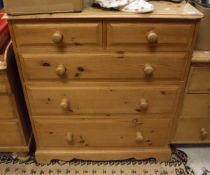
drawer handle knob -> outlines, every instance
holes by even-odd
[[[61,100],[60,106],[64,111],[68,111],[69,109],[69,103],[68,99],[65,98]]]
[[[152,76],[154,72],[154,68],[149,64],[146,64],[144,67],[144,72],[146,76]]]
[[[73,138],[73,134],[69,132],[66,134],[66,141],[70,144],[72,144],[74,139]]]
[[[62,64],[60,65],[58,65],[56,69],[56,74],[60,77],[64,76],[66,72],[66,69],[64,65]]]
[[[63,40],[63,34],[60,32],[55,32],[52,36],[52,41],[57,44],[61,43]]]
[[[146,111],[147,110],[149,105],[146,99],[141,99],[140,108],[142,111]]]
[[[148,36],[147,34],[147,39],[150,44],[154,44],[158,42],[158,35],[154,32],[149,32]]]
[[[136,135],[136,142],[138,143],[142,143],[144,139],[144,138],[141,132],[137,132]]]
[[[203,140],[207,139],[208,135],[208,132],[206,128],[201,128],[200,133],[201,139]]]

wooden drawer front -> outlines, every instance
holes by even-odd
[[[5,71],[0,71],[0,95],[8,92],[7,81],[7,79]]]
[[[9,122],[11,121],[5,122],[1,121],[0,124],[0,147],[9,146],[23,146],[24,142],[20,129],[21,129],[19,123],[15,121],[13,122],[14,121]]]
[[[102,86],[87,83],[83,86],[76,86],[56,87],[29,87],[28,89],[31,106],[32,114],[98,114],[121,113],[127,114],[138,113],[172,113],[176,108],[176,104],[177,98],[179,94],[179,89],[177,86],[161,87],[153,87],[149,86],[145,87],[141,85],[137,84],[133,85],[122,83],[117,86],[113,83]]]
[[[18,23],[14,25],[14,29],[16,40],[18,46],[40,46],[41,49],[44,46],[49,46],[56,47],[59,51],[63,51],[65,50],[67,46],[80,49],[88,47],[92,47],[93,49],[102,45],[102,25],[99,23],[66,23],[58,22],[56,23],[38,23],[18,24]],[[46,47],[45,50],[42,50],[46,52]]]
[[[1,71],[0,69],[0,83],[2,83],[6,81],[6,75],[5,71]]]
[[[0,96],[3,94],[10,92],[9,91],[6,83],[0,83]]]
[[[4,119],[13,118],[14,116],[13,107],[12,102],[9,96],[0,96],[0,119]]]
[[[209,94],[210,90],[210,66],[202,67],[195,67],[197,66],[193,67],[192,66],[191,70],[188,86],[188,91],[191,92],[208,92]]]
[[[194,24],[164,23],[155,23],[157,24],[151,23],[107,23],[108,33],[108,48],[110,49],[123,51],[121,50],[128,50],[139,51],[141,50],[146,51],[150,50],[165,51],[183,51],[188,50],[191,46],[194,30]]]
[[[144,147],[149,146],[162,146],[168,144],[168,137],[170,125],[170,120],[166,119],[143,120],[133,119],[126,119],[127,117],[124,119],[81,119],[53,120],[47,119],[35,120],[35,125],[36,131],[38,138],[38,143],[40,147],[63,147],[67,148],[76,147],[115,147],[130,147],[134,146],[138,147],[140,146]]]
[[[186,94],[185,96],[184,103],[182,111],[182,113],[181,117],[184,118],[209,118],[210,120],[210,94]]]
[[[210,118],[208,119],[197,119],[194,118],[190,119],[180,119],[179,123],[178,124],[178,128],[176,134],[175,141],[179,143],[186,143],[191,142],[193,143],[206,142],[210,143]]]
[[[30,80],[45,80],[82,79],[128,79],[161,80],[182,80],[184,77],[185,69],[188,57],[185,53],[168,53],[166,54],[162,53],[150,54],[146,53],[142,54],[128,53],[120,53],[116,54],[112,53],[108,54],[103,53],[91,54],[85,53],[87,54],[51,55],[30,55],[26,54],[21,57],[23,61],[24,66],[27,78]]]

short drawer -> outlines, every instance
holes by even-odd
[[[142,51],[154,50],[161,51],[184,51],[188,50],[191,46],[195,25],[194,24],[178,23],[139,23],[135,22],[131,23],[119,22],[111,22],[107,24],[107,39],[108,49],[114,50],[118,50],[123,51],[121,50]]]
[[[210,118],[208,119],[199,119],[191,118],[189,119],[180,119],[179,121],[177,130],[176,135],[174,141],[178,143],[210,143]]]
[[[170,123],[170,119],[147,119],[147,120],[135,118],[130,118],[124,117],[125,119],[85,119],[62,119],[58,120],[46,119],[36,119],[34,123],[39,145],[41,147],[58,147],[56,148],[62,147],[67,149],[71,149],[73,147],[138,147],[159,146],[163,146],[168,144],[169,137]]]
[[[0,95],[0,119],[5,119],[14,118],[14,114],[15,116],[14,111],[15,107],[13,105],[15,104],[12,104],[12,102],[9,96],[4,95]]]
[[[21,55],[21,59],[25,72],[26,78],[30,80],[79,80],[114,79],[130,79],[146,80],[183,80],[187,62],[188,58],[188,55],[184,53],[127,53],[123,52],[121,53],[104,53],[66,54],[53,54],[49,55],[31,54],[25,54]]]
[[[184,100],[184,104],[182,108],[181,118],[206,118],[210,119],[210,94],[186,94]]]
[[[102,24],[95,22],[86,22],[82,23],[74,22],[60,22],[58,21],[53,23],[49,22],[37,23],[16,23],[13,27],[15,35],[16,42],[18,47],[33,46],[33,48],[28,48],[29,50],[34,48],[44,52],[52,50],[54,51],[61,52],[65,51],[69,49],[76,49],[80,50],[84,48],[88,48],[96,49],[97,47],[101,47],[102,43]]]
[[[192,66],[189,79],[188,82],[188,87],[187,91],[190,92],[205,92],[209,93],[210,91],[210,66]]]
[[[52,86],[52,85],[44,87],[45,86],[29,86],[27,89],[31,106],[32,113],[35,114],[99,114],[122,113],[126,114],[139,113],[173,113],[176,109],[177,99],[179,96],[180,89],[179,86],[142,86],[142,84],[136,83],[116,83],[82,83],[71,83],[64,86]]]
[[[25,144],[22,133],[21,132],[21,128],[19,123],[15,121],[0,121],[0,147],[15,146],[23,146]]]

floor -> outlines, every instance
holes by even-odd
[[[201,146],[203,147],[195,146],[188,147],[186,146],[178,146],[177,148],[184,151],[189,157],[189,161],[188,165],[193,169],[196,175],[202,175],[205,169],[209,170],[209,175],[210,173],[210,145],[206,146]]]
[[[183,151],[187,154],[189,158],[188,162],[188,166],[192,168],[194,170],[195,174],[196,175],[210,175],[210,145],[204,146],[182,146],[178,145],[180,146],[176,146],[176,148]],[[204,174],[203,172],[206,170],[208,170],[208,173]],[[2,175],[2,173],[0,173],[0,175]],[[1,167],[0,170],[1,172]]]

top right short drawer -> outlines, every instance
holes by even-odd
[[[193,36],[195,28],[195,25],[190,23],[151,23],[129,22],[128,23],[122,22],[107,22],[107,44],[108,50],[121,51],[187,51],[191,49]]]

